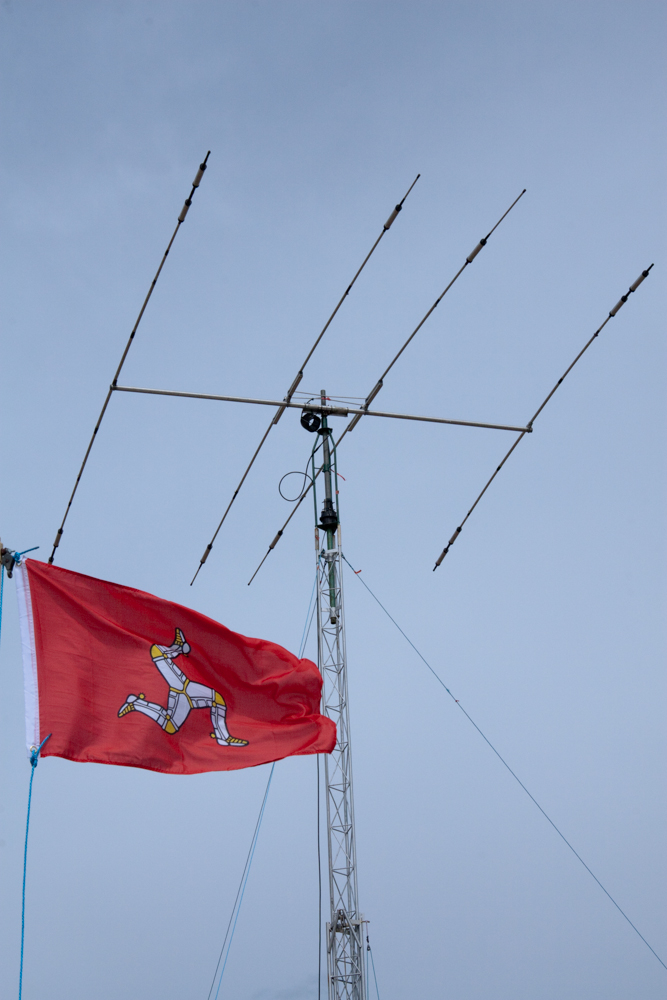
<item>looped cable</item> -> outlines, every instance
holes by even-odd
[[[312,484],[312,478],[304,471],[294,470],[284,474],[279,483],[278,488],[281,497],[288,502],[292,503],[297,502],[303,497]],[[284,479],[292,475],[298,475],[303,477],[303,484],[302,488],[296,497],[289,497],[284,494],[281,488]],[[308,487],[305,483],[308,482]]]

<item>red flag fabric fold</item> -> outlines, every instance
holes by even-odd
[[[41,754],[79,761],[126,765],[179,774],[238,769],[301,754],[330,753],[335,744],[335,723],[319,713],[322,680],[316,665],[269,641],[245,637],[195,611],[135,589],[93,578],[28,558],[16,570],[23,651],[27,745],[36,747],[47,734],[52,734]]]

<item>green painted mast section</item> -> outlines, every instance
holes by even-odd
[[[325,771],[330,900],[331,910],[326,933],[328,1000],[367,1000],[363,937],[364,918],[359,909],[353,795],[343,591],[341,535],[338,515],[336,453],[326,414],[322,411],[318,430],[322,443],[323,506],[316,529],[318,589],[318,661],[323,680],[322,711],[336,724],[337,738],[333,751],[324,757]],[[326,391],[321,390],[320,401],[323,408],[327,405]],[[320,530],[326,535],[326,547],[320,548]],[[313,450],[313,482],[316,477]]]

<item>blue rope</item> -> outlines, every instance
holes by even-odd
[[[41,546],[36,546],[24,551],[14,553],[14,558],[17,565],[19,564],[23,556],[29,552],[38,550]]]
[[[249,855],[244,873],[242,877],[242,883],[240,893],[237,897],[238,901],[234,918],[230,937],[215,996],[215,1000],[217,1000],[228,959],[248,879],[256,847],[270,787],[275,767],[275,761],[272,765],[259,815],[253,838]]]
[[[40,753],[42,748],[51,735],[50,733],[38,747],[31,748],[30,760],[31,768],[31,773],[29,787],[24,855],[22,898],[21,940],[20,959],[19,1000],[21,1000],[22,994],[23,964],[24,954],[25,916],[25,903],[27,860],[28,841],[31,803],[32,789],[34,776]]]

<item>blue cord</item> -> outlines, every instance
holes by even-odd
[[[37,748],[32,747],[30,757],[31,771],[27,812],[26,831],[24,850],[23,885],[22,892],[21,948],[20,957],[19,1000],[21,1000],[22,994],[23,963],[24,953],[25,911],[25,902],[27,857],[29,828],[33,779],[41,750],[51,735],[50,733]]]
[[[14,557],[16,564],[20,563],[22,557],[29,552],[38,550],[41,546],[36,546],[24,551],[14,553]]]
[[[268,796],[269,790],[275,767],[275,761],[271,769],[258,820],[243,883],[231,933],[217,989],[215,995],[215,1000],[218,1000],[218,997],[228,958],[246,887],[255,850]]]

